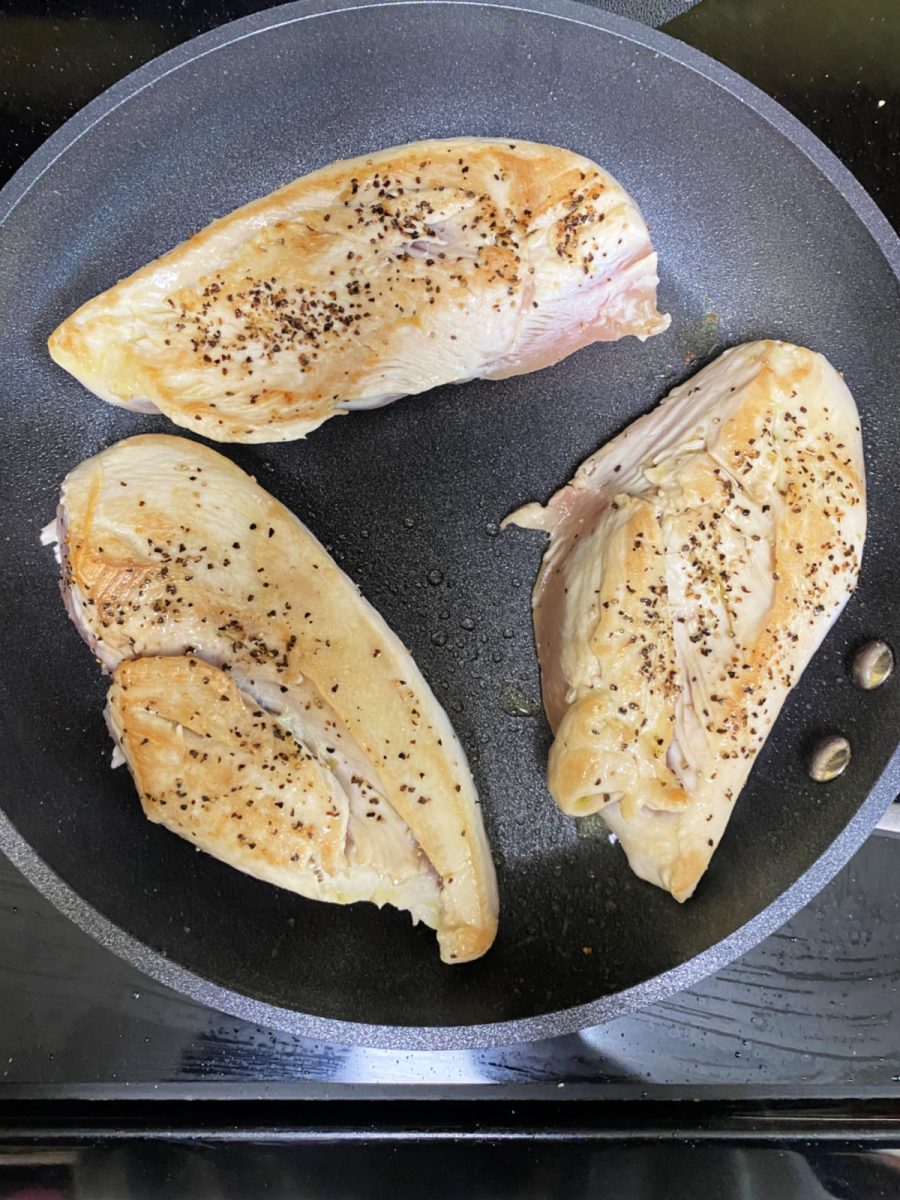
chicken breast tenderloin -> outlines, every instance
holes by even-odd
[[[549,532],[550,539],[532,597],[545,709],[555,736],[549,759],[548,787],[562,810],[573,815],[600,812],[623,846],[633,871],[683,901],[690,897],[716,849],[751,767],[790,691],[847,601],[857,582],[866,528],[864,464],[857,409],[847,386],[823,356],[794,345],[764,340],[731,348],[582,464],[572,480],[543,508],[531,503],[507,520]]]
[[[593,162],[564,149],[520,141],[462,138],[411,144],[325,167],[235,211],[78,309],[48,339],[52,358],[103,400],[141,411],[160,411],[177,424],[217,441],[269,442],[301,438],[338,412],[375,406],[449,382],[511,376],[546,367],[589,343],[659,333],[670,321],[656,310],[656,259],[643,218],[625,189]]]
[[[208,447],[173,436],[140,436],[121,442],[78,466],[64,481],[57,525],[64,595],[70,614],[103,666],[113,673],[107,712],[109,726],[134,776],[146,815],[246,873],[314,899],[345,903],[363,899],[396,905],[436,929],[443,960],[457,963],[483,955],[496,935],[498,903],[493,865],[476,793],[464,754],[446,715],[401,642],[304,526],[242,471]]]

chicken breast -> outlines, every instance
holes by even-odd
[[[104,400],[142,411],[160,411],[177,424],[217,441],[270,442],[303,437],[337,412],[375,406],[446,383],[515,375],[548,366],[588,343],[659,333],[670,321],[656,311],[656,259],[642,215],[623,187],[592,161],[560,148],[518,141],[463,138],[417,143],[330,165],[232,213],[78,309],[49,338],[53,359]]]
[[[866,529],[864,465],[857,409],[841,377],[822,356],[791,344],[763,340],[733,348],[671,393],[662,404],[586,460],[546,507],[527,505],[508,520],[550,532],[550,539],[532,597],[545,709],[555,736],[549,759],[548,787],[561,808],[574,816],[600,812],[623,846],[633,871],[683,901],[690,897],[709,863],[759,750],[790,691],[856,586]]]
[[[111,730],[133,773],[147,816],[249,874],[315,899],[345,903],[361,899],[394,904],[436,929],[443,960],[462,962],[483,955],[495,937],[498,905],[493,865],[474,785],[461,747],[444,712],[402,644],[310,533],[291,513],[224,457],[199,444],[172,436],[144,436],[122,441],[76,468],[64,481],[57,527],[66,605],[103,667],[114,673],[106,710]]]

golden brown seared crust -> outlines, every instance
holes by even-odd
[[[755,379],[745,390],[742,404],[722,426],[711,471],[723,491],[722,511],[744,513],[740,491],[771,515],[771,598],[753,643],[734,645],[725,672],[709,702],[711,710],[705,719],[707,735],[723,739],[720,755],[754,760],[767,735],[773,696],[786,693],[796,683],[816,646],[855,586],[860,569],[865,522],[865,484],[855,405],[840,413],[823,400],[826,360],[808,353],[789,369],[763,361]],[[725,597],[724,614],[732,619],[747,597],[730,583],[729,563],[712,560],[696,550],[699,572],[716,572]],[[714,520],[720,508],[701,509],[697,524],[707,516]],[[715,627],[704,638],[715,637]]]
[[[54,331],[48,345],[54,360],[111,403],[158,408],[178,424],[216,440],[271,441],[303,436],[347,404],[365,406],[449,381],[520,373],[555,361],[586,342],[657,332],[669,323],[655,311],[655,259],[641,215],[619,184],[585,157],[551,146],[464,138],[413,144],[330,165],[230,214],[83,306]],[[555,303],[584,290],[584,307],[554,316]]]
[[[602,811],[637,873],[685,900],[692,894],[723,833],[736,799],[789,691],[856,586],[865,534],[865,482],[857,409],[843,381],[822,356],[789,344],[758,341],[728,351],[587,461],[543,511],[530,506],[519,517],[523,524],[550,529],[551,538],[534,594],[535,621],[548,712],[558,725],[550,758],[549,789],[565,812]],[[594,608],[585,582],[593,570],[602,604]]]
[[[180,438],[152,435],[125,440],[80,465],[64,482],[62,560],[70,611],[102,662],[111,670],[130,658],[193,654],[212,664],[226,665],[241,689],[304,729],[314,723],[321,758],[333,744],[377,788],[408,828],[442,881],[437,935],[446,960],[461,961],[475,948],[487,949],[496,933],[497,899],[493,867],[470,772],[451,725],[403,645],[316,540],[292,514],[229,461],[207,447]]]
[[[674,723],[676,679],[672,630],[666,595],[664,546],[655,512],[646,501],[625,495],[613,499],[590,547],[581,553],[603,552],[603,567],[595,601],[588,601],[591,611],[589,643],[577,651],[598,664],[594,677],[578,688],[579,697],[567,710],[556,732],[548,763],[548,785],[564,811],[577,816],[599,811],[613,799],[620,799],[626,815],[641,797],[659,809],[681,809],[689,799],[665,761]]]
[[[349,866],[344,852],[347,821],[331,778],[314,754],[297,742],[288,730],[256,704],[246,702],[228,674],[190,655],[126,660],[116,668],[108,699],[108,719],[133,774],[146,816],[256,877],[282,883],[286,875],[295,875],[301,884],[296,890],[310,894],[306,877],[312,865],[334,876]]]

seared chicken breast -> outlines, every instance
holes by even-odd
[[[461,747],[445,714],[401,642],[301,522],[236,466],[201,444],[174,437],[145,435],[121,442],[81,464],[65,479],[54,537],[59,541],[64,595],[69,612],[101,664],[113,674],[107,709],[109,727],[134,776],[147,815],[239,870],[312,898],[344,903],[362,899],[397,905],[436,930],[442,958],[455,963],[478,957],[492,944],[497,926],[497,887],[476,791]]]
[[[444,383],[515,375],[548,366],[588,343],[659,333],[670,321],[656,310],[656,259],[642,215],[623,187],[592,161],[564,149],[520,141],[460,138],[421,142],[330,165],[235,211],[78,309],[49,338],[54,360],[105,401],[142,411],[160,411],[177,424],[217,441],[267,442],[301,438],[337,412],[373,407]]]
[[[543,507],[531,503],[508,520],[550,532],[550,539],[532,597],[545,709],[555,735],[549,759],[548,788],[561,808],[574,816],[600,812],[621,843],[635,872],[682,901],[690,897],[709,863],[749,772],[788,694],[845,604],[858,579],[866,525],[864,465],[857,408],[841,377],[823,356],[790,344],[763,340],[730,349],[582,464],[572,480]]]

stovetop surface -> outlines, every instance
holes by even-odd
[[[487,1051],[408,1053],[328,1046],[244,1023],[187,1001],[135,971],[70,924],[9,866],[0,871],[0,1097],[265,1097],[405,1094],[469,1095],[486,1083],[502,1084],[507,1095],[625,1097],[829,1097],[900,1096],[900,890],[896,886],[900,841],[875,836],[825,891],[783,929],[727,969],[671,999],[582,1034],[534,1044]]]
[[[896,885],[900,840],[873,837],[818,899],[757,949],[693,989],[641,1012],[576,1036],[502,1050],[413,1054],[328,1046],[257,1027],[210,1011],[149,980],[90,940],[47,903],[9,864],[0,865],[0,1098],[173,1098],[462,1097],[490,1095],[593,1099],[854,1100],[900,1097],[900,890]],[[688,12],[685,0],[615,1],[604,7],[659,23],[670,33],[718,58],[766,90],[816,132],[859,178],[897,228],[900,224],[900,9],[894,0],[816,0],[705,0]],[[0,183],[70,114],[125,73],[187,37],[266,5],[248,0],[209,4],[180,0],[90,0],[37,3],[7,0],[0,7]]]

